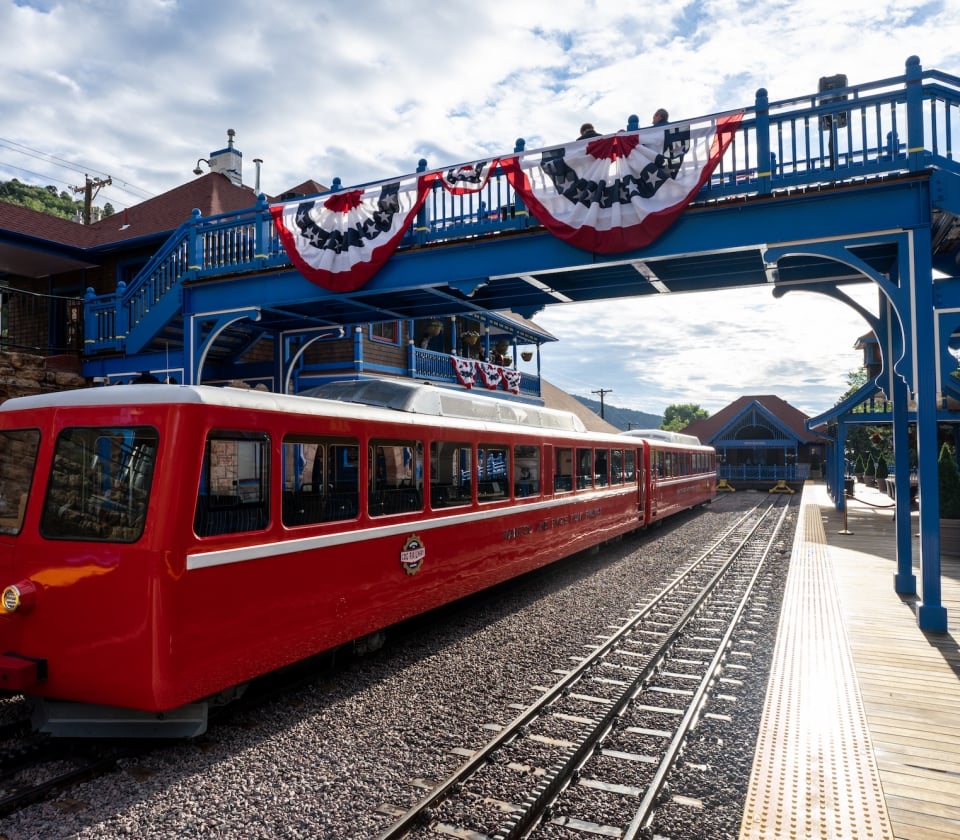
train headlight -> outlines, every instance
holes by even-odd
[[[5,613],[24,612],[32,608],[35,602],[36,588],[30,580],[23,580],[5,588],[0,596],[0,603]]]

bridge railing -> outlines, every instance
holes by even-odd
[[[874,178],[936,166],[960,173],[952,151],[960,145],[960,79],[937,71],[922,71],[918,60],[910,58],[904,75],[769,103],[766,90],[759,90],[753,107],[748,108],[725,154],[694,200],[694,204]],[[256,206],[242,212],[202,218],[198,214],[175,231],[164,247],[128,285],[120,283],[115,294],[86,296],[85,352],[122,350],[129,332],[147,318],[160,318],[168,309],[157,305],[181,283],[206,278],[290,266],[263,196]],[[400,247],[407,248],[471,239],[538,226],[538,221],[528,214],[500,167],[495,167],[482,191],[455,196],[436,183]],[[640,129],[636,116],[626,123],[629,130]],[[524,141],[518,140],[515,152],[524,150]],[[418,172],[426,171],[427,161],[421,161]]]

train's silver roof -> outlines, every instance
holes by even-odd
[[[698,437],[668,430],[658,429],[634,429],[620,433],[624,435],[646,438],[646,439],[693,445],[703,445]]]
[[[222,405],[277,411],[316,411],[320,400],[335,403],[325,409],[342,416],[356,412],[359,406],[400,411],[426,417],[442,417],[480,422],[507,423],[559,431],[586,432],[581,418],[571,413],[484,396],[475,396],[425,384],[382,380],[359,380],[330,383],[293,396],[227,387],[145,384],[98,387],[13,398],[0,405],[0,411],[8,412],[57,407],[89,407],[137,404],[152,405],[180,403]]]
[[[586,428],[581,419],[572,413],[490,397],[473,395],[428,385],[397,380],[370,379],[364,380],[335,382],[304,391],[301,395],[392,409],[411,413],[488,422],[510,423],[564,431],[586,432]]]

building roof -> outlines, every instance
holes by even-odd
[[[703,442],[709,443],[716,439],[720,432],[756,403],[772,415],[802,443],[817,443],[823,438],[807,429],[806,424],[809,416],[775,395],[752,395],[739,398],[708,418],[694,421],[684,429],[685,433],[695,435]]]
[[[211,172],[88,226],[93,241],[91,247],[172,231],[190,218],[195,208],[205,217],[252,208],[256,202],[256,197],[251,187],[234,185],[227,176],[220,173]]]
[[[583,422],[589,431],[619,434],[621,430],[601,418],[594,412],[574,397],[541,378],[541,396],[546,407],[570,412],[576,414]]]

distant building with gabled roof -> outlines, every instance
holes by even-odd
[[[731,477],[736,476],[738,468],[756,468],[756,477],[765,479],[774,473],[772,468],[788,468],[803,465],[818,467],[822,460],[827,439],[823,436],[808,430],[805,423],[810,417],[775,395],[752,395],[739,398],[710,417],[694,421],[684,429],[685,433],[695,435],[704,443],[716,447],[719,465],[733,470]],[[751,470],[739,469],[740,474],[747,475]]]

